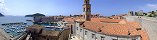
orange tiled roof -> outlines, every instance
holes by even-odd
[[[83,25],[86,26],[84,28],[96,31],[97,33],[99,30],[103,25],[102,23],[94,22],[86,21],[86,23],[85,21]]]
[[[130,35],[139,35],[135,32],[137,32],[136,28],[134,28],[126,24],[104,24],[104,27],[101,29],[103,33],[107,34],[118,35],[128,35],[130,32],[131,34]]]
[[[142,40],[149,40],[148,37],[147,33],[142,30],[137,30],[137,28],[140,28],[140,24],[138,22],[127,22],[126,20],[122,20],[122,19],[121,20],[118,19],[117,21],[116,19],[106,19],[111,21],[106,21],[105,19],[101,19],[102,20],[104,21],[105,20],[105,22],[121,22],[122,21],[127,23],[123,23],[122,25],[121,23],[105,23],[100,21],[100,19],[99,20],[97,18],[94,19],[94,18],[91,21],[86,21],[83,24],[84,27],[82,28],[88,29],[96,32],[101,32],[101,33],[108,34],[108,35],[119,35],[119,36],[141,36],[141,38]],[[116,20],[116,21],[113,20]],[[94,21],[94,20],[96,20]],[[100,31],[101,30],[101,31]]]
[[[102,20],[102,19],[99,21],[104,22],[119,22],[123,19],[106,19]]]
[[[94,22],[99,22],[101,21],[97,18],[91,18],[91,21]]]
[[[91,18],[91,21],[96,22],[120,22],[121,20],[125,20],[123,19],[114,19],[102,18]]]
[[[122,19],[122,17],[120,16],[112,16],[109,18],[116,19]]]
[[[127,22],[128,25],[130,25],[135,28],[141,28],[140,23],[136,22]]]
[[[74,22],[74,19],[72,18],[64,18],[63,20],[67,22]]]
[[[77,17],[73,18],[69,17],[70,18],[64,18],[63,20],[67,22],[73,22],[79,19],[81,19],[81,17]]]
[[[141,38],[141,40],[149,40],[148,34],[143,30],[140,30]]]

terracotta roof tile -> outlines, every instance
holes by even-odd
[[[91,21],[94,22],[117,22],[117,23],[125,19],[114,19],[102,18],[91,18]]]
[[[71,18],[64,18],[63,20],[67,22],[74,22],[75,19]]]
[[[102,23],[94,22],[87,21],[85,22],[84,23],[85,28],[84,26],[84,28],[92,30],[98,32],[99,30],[99,28],[101,28],[103,24]]]
[[[128,25],[130,25],[135,28],[141,28],[140,25],[140,23],[136,22],[127,22]]]
[[[142,30],[137,30],[137,28],[141,28],[140,23],[136,22],[129,22],[124,19],[115,19],[101,18],[91,18],[91,21],[86,21],[82,24],[84,25],[81,25],[83,28],[97,32],[99,32],[110,35],[125,36],[133,36],[140,35],[142,40],[149,40],[148,36],[146,32]],[[65,18],[65,21],[74,22],[74,20],[80,19],[82,18]]]
[[[125,36],[132,36],[141,35],[142,39],[143,40],[148,40],[148,36],[147,33],[140,30],[136,30],[136,28],[140,28],[140,24],[137,22],[128,22],[125,20],[122,21],[126,23],[105,23],[100,21],[100,18],[99,20],[97,19],[92,18],[95,20],[97,21],[86,21],[82,24],[85,26],[84,28],[97,32],[99,32],[100,29],[102,31],[100,32],[105,34],[112,35],[117,35],[122,36],[120,35]],[[120,22],[121,20],[112,21],[115,19],[106,19],[111,21],[107,21],[110,22]],[[103,20],[102,18],[103,22],[105,20],[107,22],[104,18]]]
[[[147,33],[143,30],[140,30],[141,38],[141,40],[150,40]]]

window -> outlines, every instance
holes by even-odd
[[[90,8],[87,8],[87,11],[90,12]]]
[[[87,31],[85,31],[85,35],[87,35]]]
[[[131,40],[135,40],[137,39],[133,39]]]
[[[105,37],[101,36],[101,40],[104,40]]]
[[[117,39],[111,39],[114,40],[119,40]]]
[[[96,37],[95,37],[95,40],[99,39]]]
[[[82,32],[82,29],[80,29],[80,32]]]
[[[95,34],[92,34],[92,38],[96,37],[95,36]]]
[[[85,13],[85,8],[83,10]]]
[[[77,29],[78,31],[78,26]]]

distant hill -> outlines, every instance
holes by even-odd
[[[35,17],[42,16],[46,16],[44,14],[36,13],[37,14],[29,15],[24,16],[26,17]]]
[[[3,16],[5,16],[1,13],[0,12],[0,17]]]

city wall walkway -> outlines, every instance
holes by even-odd
[[[157,40],[157,19],[155,18],[142,17],[141,17],[140,21],[141,19],[141,24],[142,26],[147,32],[149,36],[150,40]]]
[[[126,16],[125,18],[130,21],[136,21],[141,23],[142,29],[143,30],[147,31],[148,36],[149,34],[149,39],[152,40],[157,40],[157,18],[148,17],[144,17],[130,16]]]

